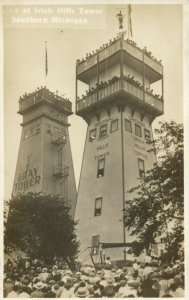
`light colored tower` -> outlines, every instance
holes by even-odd
[[[70,101],[61,97],[56,94],[51,92],[46,87],[42,87],[31,93],[19,98],[19,114],[23,115],[22,131],[19,151],[15,175],[13,190],[13,195],[30,191],[35,192],[41,192],[47,194],[58,194],[63,198],[70,203],[71,207],[70,215],[74,216],[77,195],[75,181],[72,159],[69,137],[68,126],[69,128],[68,118],[72,113],[72,105]]]
[[[88,125],[79,185],[78,196],[75,219],[79,220],[78,229],[78,237],[81,243],[81,250],[85,255],[88,247],[94,259],[99,260],[99,245],[103,246],[105,255],[115,259],[123,258],[124,246],[131,246],[132,238],[123,226],[123,211],[126,201],[130,199],[126,191],[137,185],[139,177],[145,176],[145,171],[151,168],[156,159],[154,153],[146,152],[149,148],[147,141],[153,138],[152,123],[155,118],[163,114],[163,68],[161,62],[156,60],[146,48],[142,50],[132,41],[124,39],[124,35],[120,33],[117,37],[83,60],[78,60],[76,70],[76,92],[80,81],[88,86],[87,95],[77,96],[76,103],[76,113],[86,121]],[[152,91],[158,86],[160,95]]]

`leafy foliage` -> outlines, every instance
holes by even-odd
[[[53,258],[55,255],[63,258],[68,262],[73,261],[77,254],[78,248],[78,243],[76,239],[75,227],[76,223],[69,214],[70,207],[58,196],[42,195],[39,193],[28,193],[28,194],[16,196],[11,199],[9,205],[9,213],[5,233],[5,247],[9,247],[10,245],[14,245],[21,250],[25,252],[32,257],[47,259],[45,258]]]
[[[170,258],[174,257],[178,251],[178,249],[184,238],[183,228],[184,214],[184,210],[183,163],[183,125],[172,121],[168,122],[160,122],[160,128],[155,130],[157,138],[151,142],[152,147],[149,151],[155,152],[157,156],[157,161],[154,165],[153,169],[147,171],[144,178],[140,180],[139,185],[131,189],[128,193],[132,195],[132,199],[127,201],[124,213],[124,222],[126,227],[130,230],[131,234],[137,237],[139,242],[142,242],[145,248],[149,248],[150,244],[155,242],[157,237],[164,237],[166,242],[166,250]]]

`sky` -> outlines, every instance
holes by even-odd
[[[45,85],[45,41],[47,41],[48,63],[48,75],[46,84],[50,90],[54,91],[58,90],[60,95],[64,94],[71,100],[74,114],[69,119],[70,125],[69,130],[76,181],[78,185],[87,125],[81,117],[75,115],[75,71],[76,59],[85,57],[85,54],[100,47],[104,43],[118,34],[118,22],[115,16],[120,7],[127,16],[127,6],[123,4],[96,5],[92,7],[84,4],[76,6],[69,5],[53,7],[52,17],[57,8],[63,8],[76,9],[76,15],[88,20],[88,24],[77,25],[71,24],[45,24],[41,29],[39,25],[30,26],[25,23],[19,23],[10,24],[9,20],[16,14],[20,17],[21,9],[25,6],[11,7],[12,11],[5,8],[6,14],[4,18],[3,38],[4,62],[4,162],[5,169],[4,182],[4,199],[10,198],[12,190],[21,134],[22,116],[17,114],[19,97],[25,93],[34,91],[38,86]],[[133,39],[142,49],[145,45],[159,61],[160,58],[164,67],[164,115],[156,119],[153,124],[154,129],[160,120],[174,120],[178,122],[183,122],[183,72],[182,5],[164,4],[158,5],[132,4],[132,23]],[[37,16],[50,17],[50,5],[43,5],[44,13],[38,11]],[[84,12],[81,8],[96,10],[92,14],[88,11]],[[124,26],[127,31],[127,20],[125,15]]]

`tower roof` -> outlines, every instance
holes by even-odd
[[[61,96],[60,96],[56,93],[51,92],[46,86],[43,87],[43,86],[31,93],[25,93],[19,100],[19,109],[18,113],[22,115],[23,115],[28,111],[40,105],[45,103],[68,115],[72,115],[72,104],[68,99]]]
[[[124,39],[124,34],[119,34],[119,35],[109,40],[109,42],[104,44],[98,49],[97,49],[91,53],[87,53],[85,58],[77,60],[77,71],[78,79],[86,83],[89,83],[90,73],[92,76],[95,71],[95,67],[98,61],[100,64],[103,60],[110,59],[120,51],[123,50],[127,56],[127,60],[131,60],[139,63],[143,63],[143,59],[145,65],[147,74],[149,77],[151,82],[155,82],[161,78],[163,74],[163,67],[161,61],[157,59],[153,56],[152,52],[145,47],[143,49],[139,47],[135,41],[128,39]]]
[[[81,81],[87,84],[89,88],[81,98],[76,94],[76,113],[83,117],[87,116],[92,113],[96,109],[100,109],[108,105],[116,104],[118,99],[123,104],[133,106],[133,109],[138,109],[144,114],[148,114],[154,118],[163,114],[163,105],[164,101],[163,96],[163,67],[160,60],[159,62],[145,46],[144,49],[139,48],[135,42],[129,39],[125,40],[124,35],[120,33],[117,37],[107,43],[92,53],[88,53],[85,60],[77,61],[77,80]],[[160,80],[161,82],[162,94],[153,93],[153,88],[151,88],[151,84]]]

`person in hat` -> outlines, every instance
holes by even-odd
[[[62,277],[61,270],[58,269],[56,272],[56,273],[53,277],[53,279],[57,282],[59,282],[60,281]]]
[[[133,266],[133,270],[136,271],[134,270],[138,271],[139,267],[139,266],[136,259],[134,259]]]
[[[110,277],[111,275],[111,266],[109,265],[105,265],[104,272],[104,278],[106,279]]]
[[[79,272],[76,272],[75,276],[78,278],[80,278],[82,274],[82,273],[78,271]]]
[[[150,274],[152,272],[152,268],[148,262],[147,263],[146,261],[145,266],[143,273],[143,279],[145,279],[149,276],[147,275]]]
[[[90,286],[87,288],[88,292],[88,298],[94,298],[94,290],[93,286]]]
[[[52,269],[52,275],[55,276],[53,275],[57,274],[58,266],[56,265],[54,265]]]
[[[103,296],[107,296],[110,292],[108,292],[114,290],[115,292],[114,281],[112,277],[110,277],[106,279],[107,284],[106,285],[104,288],[103,292]],[[113,287],[113,289],[110,288]]]
[[[154,289],[153,288],[153,284],[154,284],[152,279],[148,278],[144,280],[141,284],[140,288],[141,288],[140,292],[140,296],[145,297],[159,297],[159,293]]]
[[[13,285],[12,289],[6,296],[6,298],[18,298],[19,292],[19,288],[21,288],[17,285]]]
[[[141,279],[142,281],[144,277],[143,276],[145,266],[142,262],[142,264],[140,264],[138,271],[138,275]]]
[[[129,290],[123,294],[123,298],[136,298],[137,297],[137,293],[136,290]]]
[[[21,298],[30,298],[30,291],[28,287],[26,286],[22,286],[18,297]]]
[[[109,255],[107,258],[106,256],[105,263],[106,265],[111,266],[112,265]]]
[[[42,267],[42,271],[38,276],[41,281],[46,281],[49,275],[47,268],[44,267],[43,269]]]
[[[113,285],[109,285],[105,287],[104,290],[104,297],[111,298],[113,298],[115,296],[116,292],[116,290],[114,286]]]
[[[75,291],[74,296],[78,298],[86,298],[90,295],[89,294],[86,287],[80,287]]]
[[[40,281],[36,283],[34,287],[36,290],[33,290],[35,291],[31,293],[31,298],[42,298],[44,297],[44,293],[42,292],[42,288],[44,287],[43,283]]]
[[[56,283],[56,284],[52,286],[52,289],[51,289],[53,293],[55,293],[57,299],[57,296],[59,292],[60,287],[59,284]]]
[[[43,290],[44,294],[44,298],[56,298],[56,294],[52,291],[52,287],[50,285],[46,285],[48,286],[45,286]]]
[[[114,277],[114,283],[113,284],[115,288],[116,292],[117,293],[120,287],[120,276],[116,275]]]
[[[74,292],[73,283],[71,279],[69,277],[65,283],[63,287],[63,290],[60,297],[63,298],[70,298],[72,297]]]
[[[178,282],[178,286],[175,291],[174,293],[174,297],[177,298],[184,297],[184,280],[182,280]]]
[[[14,284],[12,280],[13,279],[8,278],[6,280],[5,278],[4,285],[4,297],[7,297],[8,294],[13,291],[13,288]]]
[[[27,271],[30,267],[30,262],[28,258],[26,258],[25,263],[25,268]]]
[[[127,282],[126,278],[125,280],[120,280],[120,286],[116,294],[117,299],[118,298],[122,298],[124,293],[126,292],[128,288]]]
[[[160,292],[159,296],[161,297],[168,292],[169,288],[168,284],[169,274],[165,271],[163,272],[161,277],[163,277],[159,280],[160,288]]]
[[[95,284],[94,286],[93,284],[94,294],[94,298],[100,298],[101,296],[101,292],[99,284]]]
[[[159,283],[159,278],[157,278],[153,277],[152,279],[153,283],[152,288],[154,291],[154,295],[156,295],[156,297],[159,297],[159,294],[161,287]]]
[[[64,282],[63,281],[59,281],[58,286],[59,284],[59,289],[57,293],[56,294],[56,298],[60,298],[61,295],[64,289]]]
[[[72,278],[72,271],[70,270],[66,270],[65,275],[63,275],[62,280],[65,284],[67,280]]]

